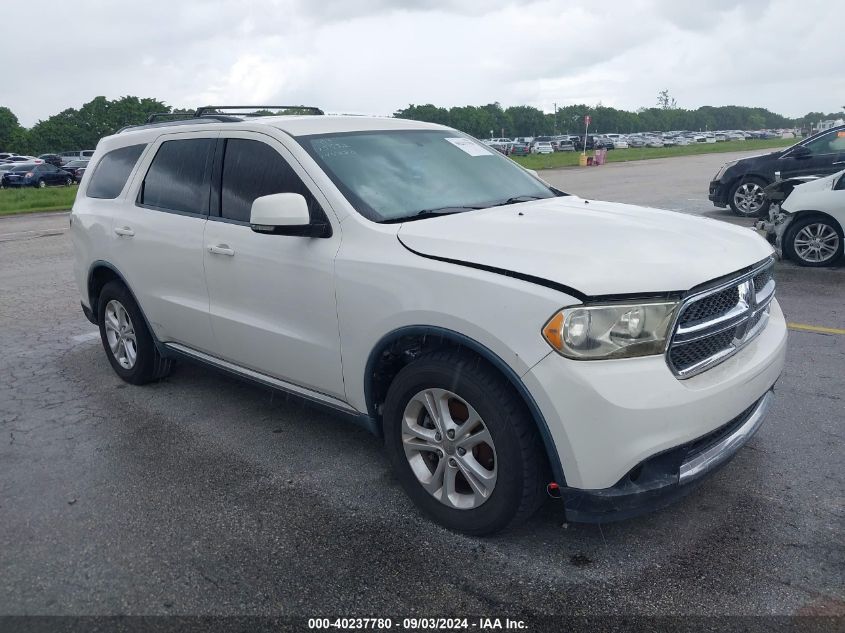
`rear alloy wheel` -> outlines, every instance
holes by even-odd
[[[390,385],[384,405],[383,420],[386,448],[398,480],[415,504],[440,524],[451,529],[477,535],[493,533],[517,524],[528,518],[546,498],[545,485],[549,480],[547,461],[535,425],[522,400],[507,380],[489,364],[474,355],[453,351],[441,351],[425,355],[401,369]]]
[[[784,244],[784,249],[788,257],[797,264],[806,267],[818,267],[830,265],[836,262],[843,254],[843,236],[841,228],[828,218],[817,216],[800,219],[789,227]]]
[[[158,351],[141,312],[132,295],[121,281],[113,281],[106,284],[100,293],[97,312],[98,316],[102,343],[112,368],[124,380],[132,384],[140,385],[166,376],[170,372],[171,361],[161,356]]]
[[[37,183],[37,187],[40,188],[45,188],[46,186],[46,182],[43,180],[39,180]]]
[[[73,179],[70,177],[69,177],[65,179],[65,185],[66,187],[70,187],[73,183]]]
[[[766,198],[764,190],[766,183],[760,179],[752,177],[741,179],[733,188],[730,193],[729,201],[731,208],[735,214],[744,217],[757,217],[762,215],[769,210],[769,202]]]

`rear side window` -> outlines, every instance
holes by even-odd
[[[208,210],[210,175],[210,168],[215,149],[216,139],[188,139],[168,141],[162,143],[146,175],[140,194],[139,202],[144,205],[159,209],[186,213],[207,214]]]
[[[91,198],[114,199],[119,195],[139,157],[146,146],[144,143],[125,147],[108,152],[100,161],[89,180],[86,195]]]
[[[323,216],[318,204],[302,181],[279,153],[267,144],[258,141],[242,139],[228,139],[226,143],[222,177],[221,200],[221,214],[223,218],[245,222],[249,222],[252,203],[258,197],[278,193],[297,193],[303,195],[306,199],[312,219]]]

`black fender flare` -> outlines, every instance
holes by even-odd
[[[365,368],[365,379],[364,390],[367,412],[372,419],[378,419],[373,395],[374,385],[374,368],[382,352],[398,339],[409,336],[431,336],[441,338],[473,351],[500,371],[515,389],[525,403],[540,434],[549,462],[555,482],[564,487],[566,483],[563,468],[547,422],[534,398],[517,373],[503,360],[489,348],[469,337],[453,330],[444,327],[416,325],[417,326],[405,326],[392,331],[382,337],[370,352]]]

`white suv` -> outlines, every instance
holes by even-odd
[[[194,119],[129,128],[100,142],[72,209],[71,230],[83,311],[98,326],[107,357],[120,378],[137,385],[165,376],[174,358],[200,362],[333,408],[383,438],[397,477],[415,504],[445,526],[471,533],[491,533],[526,519],[548,494],[561,497],[570,520],[603,521],[630,516],[681,496],[738,450],[760,425],[784,363],[786,326],[774,294],[772,248],[749,229],[666,211],[583,199],[558,191],[494,150],[452,128],[400,119],[329,116],[276,116],[261,118],[201,115]]]

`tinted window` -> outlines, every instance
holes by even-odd
[[[268,145],[258,141],[239,139],[227,139],[223,167],[221,198],[221,215],[225,218],[248,222],[253,201],[258,197],[278,193],[298,193],[305,196],[313,219],[320,212],[316,202],[301,180],[278,152]]]
[[[208,211],[210,166],[213,158],[216,139],[188,139],[164,142],[160,147],[148,171],[141,191],[140,202],[145,205],[175,211],[204,214]]]
[[[805,147],[809,149],[813,155],[833,154],[845,151],[845,134],[841,130],[831,132],[820,136],[816,139],[805,143]]]
[[[32,164],[16,164],[11,171],[17,173],[23,173],[34,170],[36,166]]]
[[[47,163],[46,163],[39,167],[40,171],[48,173],[52,173],[58,171],[56,167]]]
[[[111,199],[116,198],[122,190],[130,173],[146,145],[140,144],[117,149],[105,154],[96,167],[88,183],[86,194],[90,198]]]

